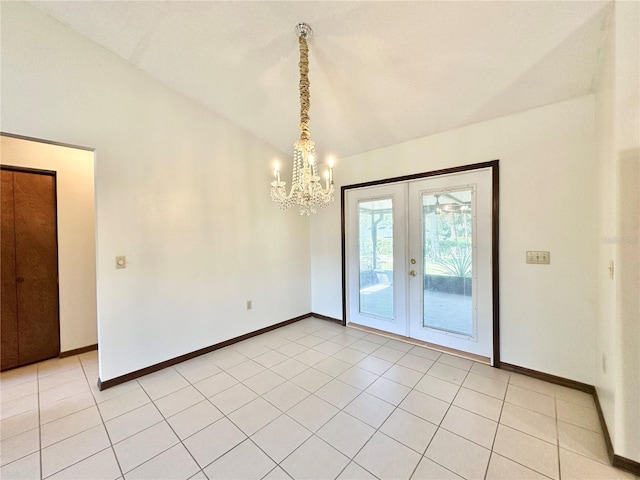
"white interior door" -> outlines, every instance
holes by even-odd
[[[347,260],[348,277],[347,288],[348,310],[348,321],[354,323],[405,336],[408,334],[407,315],[407,293],[408,282],[405,258],[407,254],[406,229],[406,186],[402,184],[393,184],[348,191],[346,201],[348,210],[346,239],[349,253]]]
[[[427,342],[486,357],[492,358],[493,324],[492,258],[492,176],[490,168],[434,177],[409,183],[409,264],[411,269],[409,282],[410,314],[409,336]]]

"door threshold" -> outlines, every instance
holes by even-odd
[[[347,323],[347,327],[367,332],[372,333],[418,346],[424,347],[433,350],[488,365],[490,366],[491,362],[490,358],[449,348],[404,336],[369,327],[351,322]]]

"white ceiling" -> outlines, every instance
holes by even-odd
[[[294,26],[302,21],[310,24],[315,32],[310,42],[311,134],[321,156],[331,151],[339,157],[354,154],[586,94],[593,91],[601,52],[607,32],[611,2],[584,1],[354,2],[310,2],[126,1],[108,2],[86,1],[49,2],[33,1],[34,5],[172,88],[202,104],[286,153],[299,136],[298,47]]]

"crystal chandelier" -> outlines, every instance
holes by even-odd
[[[310,140],[309,120],[310,98],[309,89],[310,85],[308,75],[308,49],[307,40],[312,34],[311,27],[303,22],[296,26],[296,31],[298,35],[300,51],[300,81],[299,85],[300,97],[300,127],[301,131],[300,138],[294,145],[293,172],[291,190],[287,195],[286,183],[280,180],[280,165],[276,162],[274,171],[275,181],[271,182],[271,199],[284,210],[295,204],[299,206],[301,215],[309,215],[316,212],[317,207],[324,207],[334,201],[333,162],[333,158],[329,158],[329,168],[324,172],[325,182],[324,188],[317,173],[317,166],[314,142]]]

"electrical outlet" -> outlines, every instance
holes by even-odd
[[[247,300],[246,304],[246,308],[247,310],[251,310],[252,308],[252,302],[251,300]]]
[[[612,260],[610,260],[609,267],[609,278],[612,279],[614,278],[614,261]]]
[[[550,251],[526,251],[526,263],[531,264],[550,264]]]

